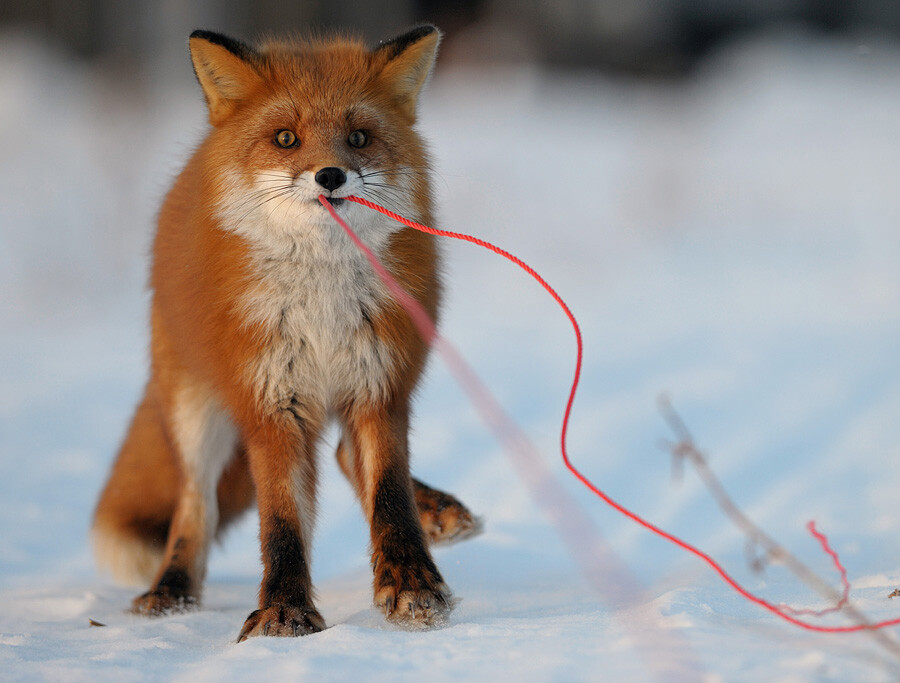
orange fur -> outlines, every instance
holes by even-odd
[[[391,618],[426,626],[449,610],[448,592],[428,552],[419,513],[429,517],[428,539],[439,540],[477,526],[459,501],[410,479],[407,446],[410,400],[427,358],[427,348],[406,316],[333,227],[315,200],[315,195],[367,194],[427,223],[431,221],[432,204],[425,148],[414,127],[417,97],[431,69],[440,36],[434,27],[422,27],[370,51],[357,41],[272,42],[255,49],[214,33],[196,32],[191,37],[191,58],[208,106],[211,129],[177,179],[160,212],[152,262],[151,378],[98,505],[93,526],[99,557],[113,569],[151,581],[150,590],[135,600],[134,611],[150,615],[191,607],[199,600],[211,539],[257,499],[264,568],[259,607],[248,619],[240,635],[296,635],[321,630],[325,623],[314,607],[308,565],[315,504],[317,439],[330,417],[338,417],[345,432],[338,459],[357,491],[372,528],[376,600]],[[355,217],[397,279],[435,316],[439,305],[438,257],[433,238],[361,213]],[[436,527],[436,512],[452,505],[455,530]],[[323,169],[342,179],[329,188]],[[352,215],[355,206],[345,201],[338,209]]]

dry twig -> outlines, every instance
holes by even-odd
[[[667,448],[678,461],[687,461],[691,463],[721,509],[748,538],[748,549],[759,548],[763,551],[762,557],[751,551],[749,555],[753,560],[750,565],[755,569],[761,569],[766,561],[777,562],[783,565],[809,587],[839,608],[842,613],[857,624],[866,628],[873,639],[894,656],[900,660],[900,643],[881,630],[872,629],[873,622],[860,610],[854,606],[829,584],[766,533],[744,514],[727,492],[708,464],[702,452],[697,448],[687,427],[666,396],[661,396],[658,401],[660,411],[676,438],[676,442],[667,442]]]

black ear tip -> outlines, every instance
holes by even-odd
[[[189,38],[192,39],[199,38],[219,45],[221,42],[233,40],[226,36],[212,31],[201,29],[197,29],[192,32]]]
[[[377,50],[380,51],[384,50],[388,51],[392,58],[398,55],[411,45],[416,43],[427,36],[436,34],[439,38],[441,34],[436,26],[429,24],[423,24],[413,28],[405,33],[392,39],[383,41],[378,45]]]
[[[427,36],[435,34],[440,38],[441,32],[436,26],[429,24],[422,24],[417,26],[416,26],[402,36],[400,38],[406,38],[411,43],[415,42]]]
[[[196,29],[190,35],[190,39],[201,39],[222,47],[242,59],[246,59],[253,56],[255,52],[252,48],[240,41],[216,32],[200,29]]]
[[[418,37],[423,37],[435,33],[440,33],[439,29],[435,26],[431,24],[422,24],[413,28],[409,33],[414,33],[418,34]]]

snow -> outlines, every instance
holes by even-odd
[[[557,451],[558,428],[574,360],[571,332],[552,302],[515,268],[468,245],[446,244],[448,294],[442,327],[540,449],[549,473],[591,525],[575,528],[585,544],[603,553],[601,574],[573,560],[550,515],[538,507],[509,459],[437,359],[419,396],[413,439],[416,475],[457,495],[487,520],[482,537],[435,551],[438,564],[460,601],[446,628],[412,633],[394,629],[372,608],[363,517],[327,451],[312,569],[328,630],[302,639],[233,641],[255,601],[260,573],[255,517],[250,516],[213,552],[202,611],[147,621],[124,613],[133,593],[95,572],[86,539],[92,507],[146,376],[146,256],[156,206],[205,125],[203,107],[185,56],[183,70],[127,83],[88,69],[25,37],[0,35],[0,367],[0,669],[3,680],[210,680],[271,677],[386,680],[644,680],[888,680],[900,675],[900,663],[870,635],[816,635],[791,627],[737,596],[703,565],[603,506],[564,472]],[[570,453],[584,472],[618,501],[718,557],[746,586],[774,601],[819,608],[825,603],[777,565],[755,574],[748,567],[744,540],[689,471],[678,485],[659,441],[671,437],[655,406],[659,393],[668,392],[727,488],[747,513],[836,586],[837,574],[803,526],[814,518],[848,567],[854,603],[875,620],[900,616],[900,604],[886,597],[900,582],[898,505],[900,433],[900,230],[900,154],[900,51],[892,45],[775,34],[748,39],[716,54],[685,84],[647,83],[532,68],[472,71],[446,66],[431,83],[420,118],[435,155],[442,228],[478,234],[534,264],[568,301],[585,330],[586,365],[570,434]]]

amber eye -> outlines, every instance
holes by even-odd
[[[291,148],[296,146],[299,142],[296,135],[292,131],[284,129],[277,132],[275,140],[278,145],[283,148]]]
[[[355,148],[363,148],[368,142],[368,136],[363,130],[357,130],[350,133],[347,140],[349,145]]]

